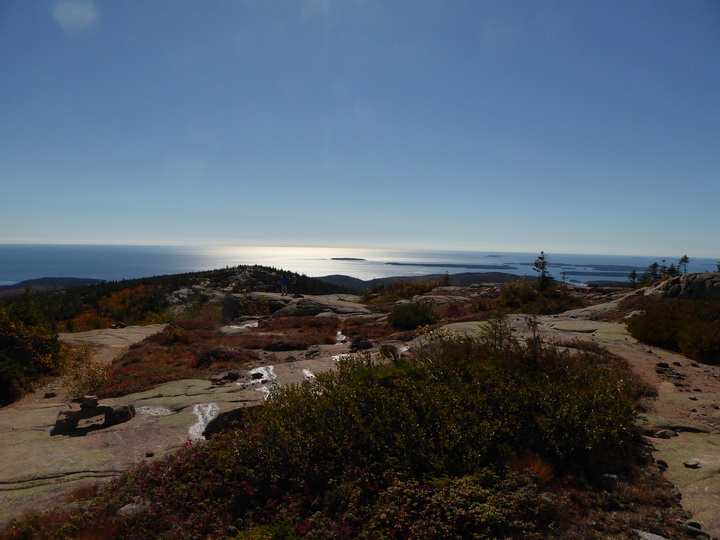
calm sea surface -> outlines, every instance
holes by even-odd
[[[351,248],[260,247],[226,246],[153,246],[0,244],[0,285],[13,284],[24,280],[45,277],[83,277],[110,280],[120,280],[256,264],[316,276],[343,274],[366,280],[383,277],[421,275],[434,273],[487,272],[497,271],[523,275],[536,275],[531,266],[539,253],[482,252],[468,251],[422,251]],[[643,271],[653,262],[661,263],[662,259],[648,257],[546,253],[553,276],[561,280],[563,272],[569,282],[582,284],[592,280],[624,280],[631,270]],[[715,271],[716,259],[691,259],[688,272]],[[678,255],[665,257],[666,264],[677,263]]]

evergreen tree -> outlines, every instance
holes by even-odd
[[[628,279],[632,288],[636,288],[638,284],[638,275],[637,270],[633,269],[628,276]]]
[[[683,270],[683,274],[687,274],[687,266],[689,262],[689,259],[687,255],[683,255],[680,259],[678,263],[678,267]]]
[[[656,262],[655,262],[648,266],[648,276],[649,280],[653,282],[658,280],[661,275],[660,272],[660,265]]]
[[[538,272],[538,289],[542,294],[548,291],[552,284],[553,280],[548,271],[549,263],[543,251],[541,251],[541,255],[536,259],[533,265],[533,270]]]

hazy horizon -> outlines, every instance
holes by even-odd
[[[485,253],[514,254],[540,254],[541,251],[558,255],[589,256],[598,256],[641,257],[673,260],[687,254],[690,258],[711,259],[720,259],[720,253],[709,255],[682,252],[682,254],[674,253],[669,254],[645,253],[633,250],[624,253],[620,252],[612,252],[602,253],[587,251],[581,252],[559,251],[549,251],[545,249],[527,249],[523,250],[509,249],[482,249],[482,247],[467,247],[408,245],[369,245],[353,244],[349,245],[329,244],[303,245],[299,244],[271,245],[255,243],[246,243],[242,244],[229,242],[179,242],[171,243],[149,242],[142,243],[138,242],[79,242],[41,241],[30,242],[18,241],[0,241],[0,245],[95,246],[144,247],[190,247],[201,248],[205,247],[242,249],[247,248],[253,249],[292,250],[306,249],[311,250],[319,249],[324,250],[373,251],[390,251],[394,250],[409,251]]]

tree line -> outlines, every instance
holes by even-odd
[[[640,274],[634,269],[628,274],[628,279],[632,287],[637,287],[650,285],[655,282],[661,279],[675,277],[683,274],[687,274],[687,267],[690,261],[688,255],[683,255],[676,264],[672,262],[668,267],[665,259],[662,259],[660,264],[656,261],[649,265],[646,271]],[[718,271],[720,271],[720,263],[718,263]]]

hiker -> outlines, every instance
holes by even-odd
[[[299,280],[297,276],[295,276],[292,281],[292,288],[294,298],[299,296],[298,291]]]
[[[286,276],[282,275],[280,279],[281,289],[281,296],[284,296],[288,294],[288,280]]]

